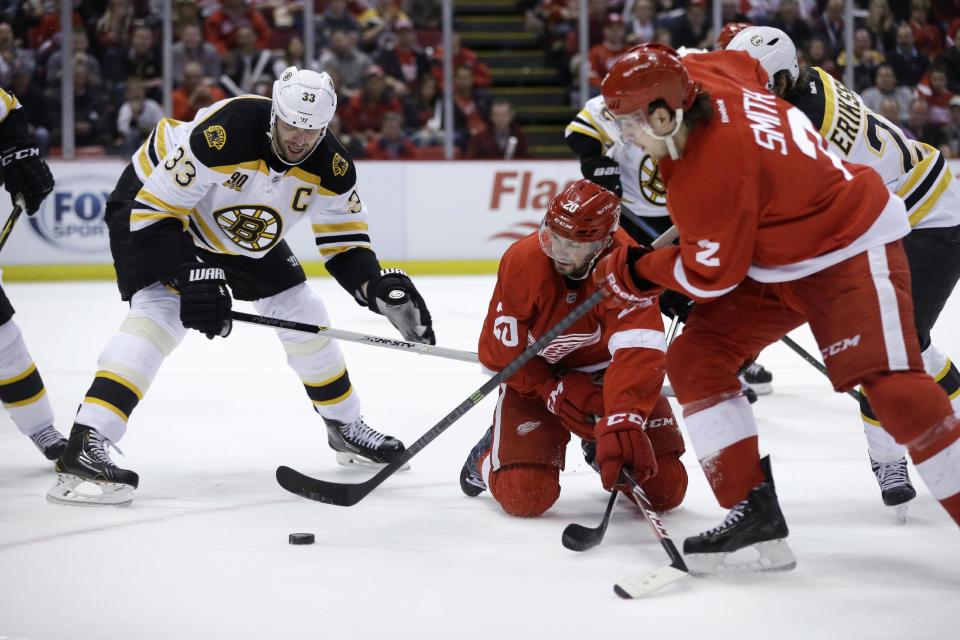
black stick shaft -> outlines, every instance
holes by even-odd
[[[671,566],[687,573],[688,569],[682,556],[670,537],[664,526],[650,504],[643,490],[630,473],[625,470],[621,469],[620,476],[620,481],[630,487],[630,492],[638,503],[645,518],[671,560]]]
[[[7,219],[0,234],[0,252],[3,249],[17,221],[23,210],[23,206],[18,196],[18,200],[11,213]]]

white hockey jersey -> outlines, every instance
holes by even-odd
[[[666,206],[666,190],[661,180],[657,162],[639,146],[621,140],[616,126],[611,116],[607,112],[601,95],[589,100],[573,120],[566,127],[565,138],[575,134],[582,134],[598,140],[602,145],[606,155],[618,163],[621,170],[622,204],[636,215],[648,217],[663,217],[669,215]]]
[[[960,187],[939,150],[921,142],[908,139],[900,128],[865,106],[860,96],[821,69],[815,67],[811,69],[809,86],[801,96],[790,100],[807,115],[833,149],[848,161],[869,166],[879,173],[888,188],[904,199],[911,226],[917,228],[952,227],[960,224]]]
[[[356,171],[350,158],[334,135],[325,135],[311,155],[302,163],[291,168],[278,162],[270,150],[269,127],[271,100],[255,96],[242,96],[218,102],[200,111],[192,122],[186,123],[164,118],[132,158],[136,174],[143,183],[130,218],[131,233],[173,217],[190,234],[196,247],[215,253],[259,258],[280,242],[286,232],[303,218],[309,217],[323,262],[337,254],[356,247],[371,248],[366,207],[356,191]]]

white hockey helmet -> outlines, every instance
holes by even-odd
[[[277,117],[288,125],[304,129],[319,130],[323,133],[336,112],[337,96],[332,80],[326,72],[317,72],[290,66],[283,71],[278,80],[273,83],[271,118],[271,129]]]
[[[799,68],[796,47],[788,35],[782,30],[772,27],[761,26],[747,28],[737,33],[727,46],[726,50],[736,50],[745,51],[752,57],[758,60],[768,75],[767,89],[772,90],[775,85],[775,77],[778,72],[788,71],[792,83],[796,81],[799,76]]]

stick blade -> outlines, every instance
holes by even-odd
[[[562,537],[562,543],[565,548],[577,552],[583,552],[598,545],[602,537],[602,532],[597,529],[586,527],[575,523],[569,525],[563,530]]]
[[[287,466],[279,466],[276,471],[276,478],[279,485],[286,490],[301,497],[320,502],[340,506],[352,506],[361,500],[368,492],[364,490],[366,483],[352,484],[335,483],[317,479],[307,476]]]
[[[617,582],[614,586],[614,592],[620,597],[626,599],[633,599],[640,598],[691,575],[688,573],[669,565],[649,573],[627,577]]]

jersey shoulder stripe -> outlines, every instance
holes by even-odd
[[[210,107],[210,111],[202,114],[192,126],[189,141],[189,148],[194,158],[210,169],[224,168],[222,172],[244,163],[257,162],[263,157],[265,147],[269,144],[266,137],[270,124],[271,100],[256,96],[243,96],[222,101]]]
[[[348,193],[355,187],[357,180],[356,167],[350,155],[332,132],[327,132],[323,137],[315,150],[304,162],[289,170],[288,173],[295,173],[298,178],[306,182],[317,185],[319,195],[336,196]]]
[[[827,91],[823,79],[819,74],[819,68],[812,68],[810,72],[806,74],[807,78],[807,85],[802,88],[802,92],[795,99],[791,99],[792,104],[800,109],[811,121],[814,127],[824,135],[823,127],[825,123],[828,102],[827,97]]]
[[[11,112],[22,107],[14,95],[8,93],[0,88],[0,123],[2,123]]]

